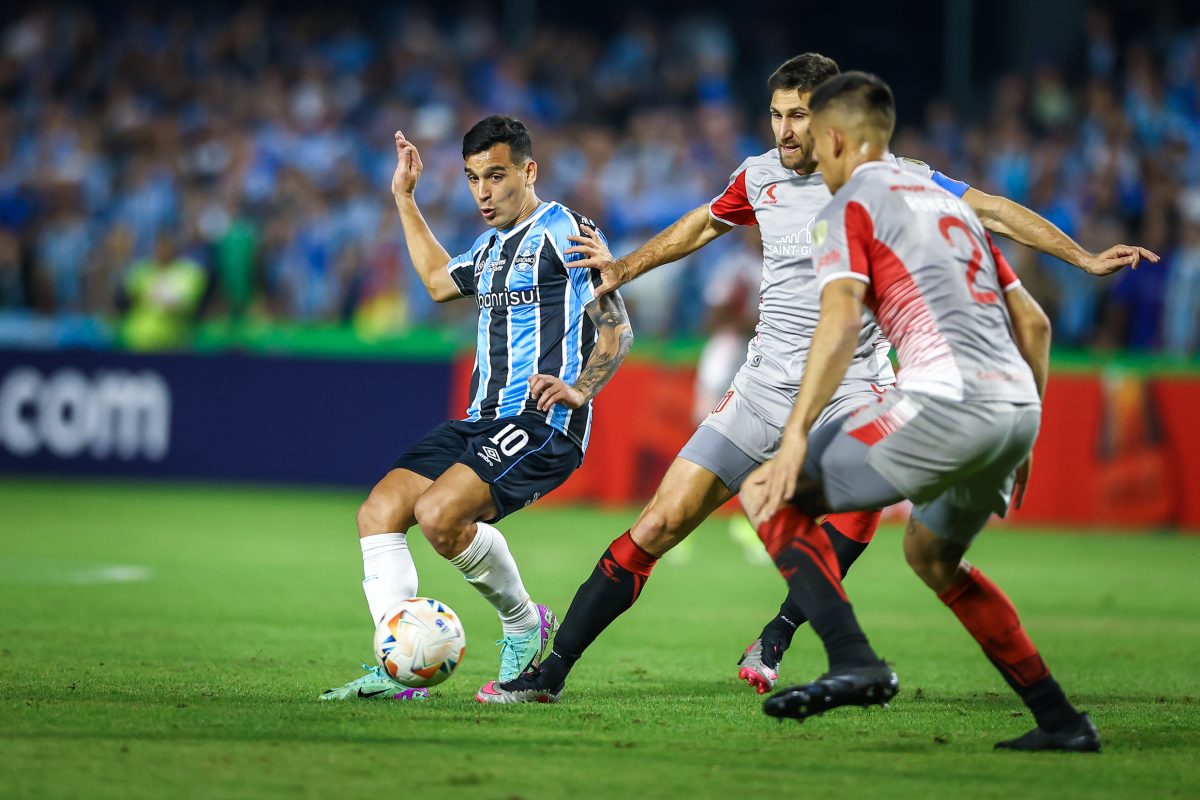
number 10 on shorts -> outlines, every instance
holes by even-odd
[[[518,428],[515,424],[509,423],[488,440],[497,446],[504,456],[512,456],[529,442],[529,435],[525,430]]]

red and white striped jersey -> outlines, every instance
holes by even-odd
[[[836,279],[855,279],[869,284],[865,302],[896,349],[900,365],[897,385],[904,390],[956,400],[999,400],[1017,403],[1039,403],[1032,372],[1017,348],[1003,294],[1021,284],[967,203],[942,190],[934,181],[898,168],[893,162],[877,161],[861,165],[818,216],[813,229],[814,255],[819,291]]]

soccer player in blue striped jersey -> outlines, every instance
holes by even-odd
[[[374,624],[394,605],[417,594],[417,571],[406,544],[406,532],[416,524],[437,552],[445,558],[495,607],[502,625],[499,680],[510,680],[538,662],[558,623],[550,609],[530,599],[497,521],[554,490],[579,467],[592,429],[592,400],[615,372],[632,345],[632,331],[623,302],[615,292],[597,297],[598,271],[566,268],[581,255],[564,253],[573,246],[568,236],[604,239],[591,221],[558,203],[541,201],[535,193],[537,167],[528,130],[518,119],[493,115],[477,123],[462,140],[466,179],[488,229],[464,254],[451,258],[426,223],[413,196],[423,167],[418,149],[398,131],[395,136],[398,162],[391,185],[413,265],[434,301],[473,298],[478,309],[476,360],[466,418],[442,423],[396,460],[359,509],[357,522],[364,563],[364,591]],[[322,694],[321,699],[382,698],[413,699],[429,696],[426,690],[404,690],[377,667],[367,667],[367,674]]]

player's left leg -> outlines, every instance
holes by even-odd
[[[491,703],[552,702],[557,700],[574,665],[602,632],[637,601],[658,558],[690,533],[714,510],[729,499],[730,495],[721,477],[709,469],[680,456],[672,463],[650,502],[631,529],[612,541],[573,598],[553,648],[541,668],[513,681],[486,684],[477,695],[478,701]]]
[[[416,517],[421,530],[435,550],[461,572],[465,578],[497,611],[502,627],[500,675],[507,681],[538,660],[556,622],[548,609],[533,602],[524,586],[515,560],[502,533],[495,526],[479,520],[496,520],[499,515],[490,486],[470,467],[460,463],[448,468],[416,502]]]
[[[910,519],[904,541],[905,556],[911,567],[957,617],[1033,715],[1038,727],[1021,737],[996,744],[998,748],[1032,750],[1099,751],[1101,738],[1089,718],[1071,705],[1023,627],[1016,610],[1006,594],[983,573],[963,559],[970,539],[983,527],[990,515],[990,509],[979,511],[961,509],[941,500],[919,507]]]
[[[502,519],[556,489],[580,466],[582,454],[578,445],[567,436],[547,425],[541,415],[522,415],[480,423],[456,461],[419,500],[416,512],[421,528],[436,550],[458,568],[497,610],[503,627],[499,681],[511,680],[539,661],[559,623],[548,607],[533,603],[524,587],[515,562],[505,540],[495,526]]]

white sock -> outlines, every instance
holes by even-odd
[[[450,561],[498,612],[505,635],[522,634],[540,624],[538,611],[522,584],[517,566],[502,534],[493,526],[480,522],[477,526],[477,532],[469,547]]]
[[[389,609],[404,600],[416,596],[418,578],[414,562],[408,549],[405,533],[383,533],[360,538],[364,567],[363,587],[374,625],[378,623]]]

